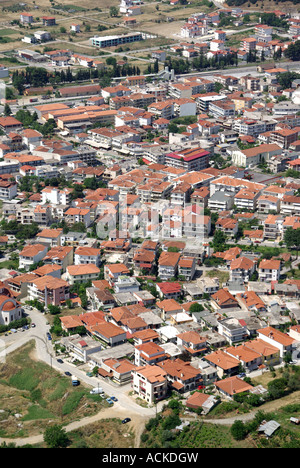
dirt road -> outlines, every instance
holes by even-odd
[[[102,419],[106,419],[117,418],[123,419],[129,415],[127,410],[116,403],[115,403],[113,407],[106,408],[95,415],[81,419],[81,420],[73,422],[64,427],[67,433],[90,424],[94,423]],[[144,415],[138,413],[134,414],[130,413],[131,421],[127,424],[129,429],[133,431],[135,435],[135,448],[138,448],[140,443],[140,438],[143,431],[148,418]],[[0,438],[0,444],[4,442],[9,443],[14,443],[18,446],[23,446],[27,444],[34,445],[43,442],[43,433],[38,435],[25,438],[6,439],[8,438]]]

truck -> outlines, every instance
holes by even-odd
[[[80,382],[78,378],[74,375],[72,375],[72,385],[74,386],[78,386]]]
[[[90,392],[90,394],[104,394],[103,388],[99,387],[97,387],[93,388]]]

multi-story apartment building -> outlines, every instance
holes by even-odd
[[[279,238],[281,239],[283,232],[283,223],[284,219],[281,216],[277,215],[267,215],[269,216],[265,219],[264,226],[264,238],[267,239],[273,239],[275,240]]]
[[[0,180],[0,199],[3,200],[11,200],[15,198],[17,194],[17,183],[14,181],[4,180]]]
[[[158,275],[161,280],[168,280],[176,276],[178,271],[178,265],[180,258],[181,254],[178,252],[162,252],[159,258],[158,263]]]
[[[193,148],[185,149],[166,154],[165,157],[165,164],[172,167],[185,169],[187,171],[199,171],[208,167],[209,167],[209,160],[210,152],[199,147],[197,148]]]
[[[300,131],[300,129],[295,128],[297,129],[285,129],[275,130],[271,132],[270,137],[270,143],[275,143],[281,147],[282,148],[287,149],[293,142],[298,140],[298,136]]]
[[[209,105],[209,111],[213,116],[215,118],[223,117],[230,118],[234,117],[235,113],[235,105],[233,101],[228,99],[224,99],[226,100],[221,100],[217,102],[211,102]]]
[[[281,214],[291,216],[296,215],[300,215],[300,196],[286,195],[282,198],[281,204],[280,211]]]
[[[28,287],[28,298],[32,300],[36,299],[47,307],[49,305],[60,305],[70,298],[69,286],[68,282],[58,278],[55,278],[50,275],[46,275],[39,278],[34,279],[29,282]]]
[[[255,262],[250,259],[246,257],[241,256],[233,260],[230,265],[230,280],[233,281],[238,281],[247,282],[249,281],[252,274],[254,273],[255,269]]]

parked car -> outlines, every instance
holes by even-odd
[[[57,359],[58,364],[59,363],[63,363],[63,360],[61,359]]]
[[[67,376],[71,376],[72,374],[68,371],[66,371],[65,374]]]
[[[122,420],[122,424],[123,424],[127,423],[131,421],[131,418],[127,418],[129,417],[126,418]]]
[[[110,397],[105,400],[110,404],[113,404],[113,401]]]
[[[109,397],[111,398],[111,400],[115,402],[119,400],[115,397],[113,396]]]

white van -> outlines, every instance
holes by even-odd
[[[90,394],[104,394],[104,392],[102,388],[100,387],[97,387],[93,388],[90,392]]]

